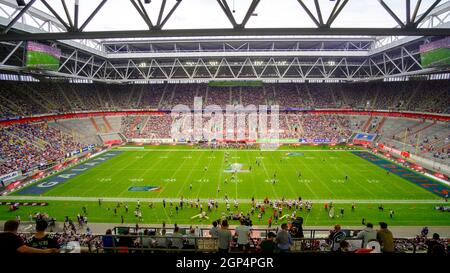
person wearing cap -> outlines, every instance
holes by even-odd
[[[387,223],[383,222],[379,222],[380,228],[381,229],[377,231],[377,239],[381,246],[383,254],[384,253],[393,253],[395,250],[395,246],[392,232],[386,227],[388,227]]]
[[[274,243],[274,239],[276,236],[274,232],[270,232],[267,234],[267,238],[261,241],[258,247],[261,253],[274,253],[274,252],[277,247],[275,241]]]
[[[377,233],[374,229],[373,231],[373,224],[371,223],[367,223],[366,228],[359,232],[357,236],[358,239],[363,239],[363,247],[366,247],[369,240],[378,238],[377,237]]]

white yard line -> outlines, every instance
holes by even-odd
[[[103,202],[136,202],[138,199],[142,202],[160,202],[164,199],[168,202],[175,202],[179,201],[179,198],[127,198],[105,197],[76,197],[54,196],[0,196],[0,202],[13,201],[22,201],[20,200],[29,201],[77,201],[98,202],[98,199],[102,199]],[[442,204],[445,202],[440,199],[421,199],[417,200],[407,199],[396,199],[361,200],[357,200],[351,199],[347,200],[343,199],[310,199],[308,200],[314,203],[326,203],[331,201],[334,203],[351,204],[349,203],[370,204]],[[238,199],[238,203],[251,203],[251,199],[249,198],[247,199]],[[209,200],[206,198],[200,198],[200,202],[206,202]],[[261,201],[264,199],[256,199]]]

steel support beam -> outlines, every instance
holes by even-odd
[[[160,24],[158,24],[158,28],[160,29],[164,28],[163,27],[167,22],[172,15],[180,4],[181,4],[181,0],[177,1],[176,3],[169,12]]]
[[[421,1],[423,0],[418,0],[416,3],[416,4],[413,14],[411,18],[411,22],[414,23],[419,9],[421,4]]]
[[[158,17],[157,21],[157,25],[160,25],[164,11],[166,3],[166,0],[162,0],[162,1]]]
[[[339,7],[339,4],[341,0],[338,0],[335,5],[330,15],[328,21],[327,19],[326,25],[329,27],[331,27],[331,25],[337,17],[348,2],[348,0],[344,0],[344,1]]]
[[[391,16],[397,23],[397,24],[403,28],[405,27],[405,25],[398,17],[389,7],[383,0],[378,0],[379,2],[383,7]]]
[[[77,29],[78,29],[79,13],[79,0],[75,0],[74,11],[74,28]]]
[[[410,0],[406,0],[406,26],[408,26],[409,27],[411,22],[410,13],[411,5]]]
[[[23,41],[21,42],[19,42],[14,48],[0,63],[0,65],[4,65],[9,59],[17,50],[23,43]]]
[[[149,30],[105,31],[79,32],[43,33],[11,33],[0,35],[0,41],[42,40],[57,40],[119,38],[141,38],[164,37],[173,37],[182,36],[186,37],[217,36],[268,36],[291,35],[350,35],[397,36],[450,36],[450,28],[422,28],[418,29],[414,28],[409,29],[403,28],[309,28],[246,28],[244,29],[181,29],[159,30]]]
[[[79,31],[83,31],[84,29],[95,16],[104,5],[107,1],[108,0],[103,0],[95,9],[86,20],[78,30]]]
[[[256,8],[260,1],[261,0],[253,0],[242,22],[239,26],[243,29],[254,12]]]
[[[21,10],[13,19],[5,28],[3,31],[3,33],[7,33],[13,26],[27,11],[34,3],[37,0],[31,0],[26,6],[21,9]]]
[[[419,19],[416,19],[418,20],[414,22],[414,23],[416,27],[420,24],[421,21],[425,19],[428,14],[442,1],[440,0],[436,0],[422,15]]]
[[[142,2],[139,0],[138,0],[138,4],[134,1],[136,0],[130,0],[130,1],[143,19],[147,25],[149,29],[153,29],[154,26],[145,9],[143,6]]]
[[[66,4],[65,0],[61,0],[66,16],[69,24],[70,28],[73,28],[74,26],[69,12]]]
[[[235,20],[227,3],[227,0],[217,0],[218,3],[221,8],[224,12],[227,17],[234,28],[237,28],[237,24]]]
[[[297,0],[302,7],[314,23],[316,26],[320,28],[322,25],[320,23],[315,17],[309,9],[303,2],[303,0]]]

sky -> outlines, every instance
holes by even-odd
[[[182,2],[164,27],[166,29],[226,28],[231,28],[231,24],[220,7],[216,0],[182,0]],[[247,27],[254,28],[315,27],[314,24],[296,0],[261,0],[255,11],[257,15],[250,18]],[[129,0],[108,0],[107,2],[87,27],[85,31],[114,30],[139,30],[148,28]],[[393,27],[397,25],[393,18],[386,12],[377,0],[350,0],[335,21],[331,27]],[[252,0],[228,0],[229,7],[235,10],[234,14],[237,22],[241,22]],[[84,21],[101,1],[97,0],[79,0],[80,14],[80,23]],[[405,0],[384,0],[404,22],[406,17],[405,10]],[[156,22],[162,0],[152,0],[150,4],[144,4],[149,15],[154,23]],[[325,22],[336,1],[319,0]],[[54,9],[65,18],[61,0],[48,0]],[[423,0],[419,11],[421,15],[435,0]],[[167,0],[164,14],[167,14],[177,0]],[[32,6],[50,13],[46,7],[39,0]],[[316,14],[313,0],[303,0],[314,14]],[[75,0],[65,0],[72,15]],[[411,9],[414,9],[417,0],[411,0]],[[443,0],[441,4],[450,0]]]

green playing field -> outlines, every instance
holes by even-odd
[[[351,202],[362,204],[357,216],[349,214],[345,221],[356,224],[360,224],[362,214],[377,213],[378,204],[384,203],[393,205],[385,205],[403,211],[402,221],[397,224],[406,225],[424,223],[440,225],[450,225],[450,218],[447,213],[434,212],[433,207],[441,203],[443,198],[393,173],[388,174],[386,170],[352,153],[349,148],[312,146],[298,148],[283,146],[274,151],[246,150],[216,150],[202,149],[189,146],[142,146],[140,147],[123,147],[116,150],[121,152],[108,159],[68,179],[63,183],[50,187],[39,195],[50,202],[49,210],[58,215],[63,215],[70,205],[59,199],[66,197],[73,202],[84,202],[91,207],[95,207],[97,198],[109,198],[110,202],[123,201],[132,204],[138,199],[144,202],[154,202],[160,206],[162,199],[169,201],[178,202],[182,196],[185,200],[195,200],[199,197],[206,207],[206,199],[214,199],[223,203],[226,195],[231,201],[235,199],[248,211],[251,197],[261,200],[266,197],[273,199],[294,199],[313,200],[314,204],[312,224],[329,223],[326,214],[322,220],[317,213],[323,210],[323,203],[329,201],[342,202],[349,212]],[[162,219],[168,222],[188,223],[194,212],[177,215],[169,211],[156,209],[156,204],[153,210],[149,210],[144,222],[157,223]],[[91,221],[118,222],[111,210],[107,215],[93,215]],[[13,194],[14,198],[33,200],[33,194],[26,194],[20,191]],[[81,205],[77,204],[73,210],[80,210]],[[0,213],[0,218],[6,219],[5,213]],[[223,204],[221,209],[226,210]]]

